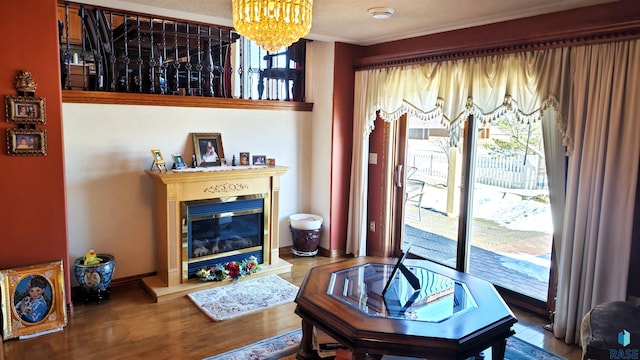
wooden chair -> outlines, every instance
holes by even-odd
[[[267,54],[264,58],[267,62],[267,67],[260,72],[260,79],[258,85],[258,90],[259,98],[262,99],[267,79],[283,80],[287,83],[286,101],[304,101],[304,71],[306,52],[306,40],[302,39],[291,45],[283,52],[271,54]],[[272,67],[276,63],[275,58],[284,56],[284,67]],[[288,87],[289,81],[293,81],[293,87]],[[291,62],[295,63],[292,66]]]

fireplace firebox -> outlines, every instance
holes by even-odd
[[[265,243],[268,243],[268,230],[264,215],[265,209],[264,205],[266,194],[256,194],[252,195],[223,197],[207,200],[187,201],[182,203],[182,212],[183,216],[182,227],[182,265],[183,279],[191,279],[199,269],[233,261],[241,261],[252,256],[256,258],[258,263],[262,264],[265,257]]]

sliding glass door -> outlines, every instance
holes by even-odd
[[[517,120],[504,117],[487,124],[477,123],[471,118],[460,125],[462,137],[459,142],[450,140],[449,130],[409,118],[407,123],[404,165],[406,169],[405,174],[402,228],[402,249],[418,256],[470,273],[511,291],[542,302],[547,301],[552,233],[550,210],[540,123],[520,124]]]
[[[407,124],[408,128],[407,132],[405,168],[405,193],[403,231],[403,249],[421,257],[452,267],[456,267],[456,257],[458,242],[459,185],[459,176],[461,156],[457,148],[450,147],[449,131],[439,123],[430,124],[414,118],[409,117]]]

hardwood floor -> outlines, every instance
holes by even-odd
[[[0,360],[31,359],[199,359],[250,344],[300,327],[300,318],[294,314],[295,303],[285,304],[250,315],[220,322],[214,322],[193,305],[187,296],[162,303],[155,303],[140,284],[114,286],[110,299],[100,304],[86,304],[75,302],[74,313],[63,331],[23,340],[13,339],[0,344]],[[571,360],[580,360],[580,349],[554,338],[552,334],[541,327],[545,324],[545,319],[512,307],[519,321],[515,327],[518,337]],[[299,286],[309,268],[335,261],[324,257],[292,257],[289,251],[283,249],[281,257],[293,265],[292,272],[280,276]]]

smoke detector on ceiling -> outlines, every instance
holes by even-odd
[[[373,18],[378,19],[387,19],[391,17],[394,13],[395,9],[391,8],[379,7],[374,7],[376,8],[372,8],[368,9],[368,11]]]

